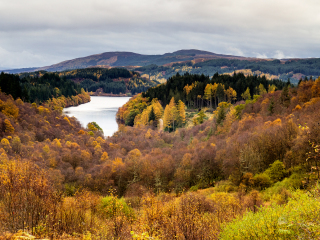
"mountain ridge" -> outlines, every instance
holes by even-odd
[[[30,68],[31,71],[38,71],[42,70],[49,71],[60,71],[83,68],[91,67],[96,66],[122,67],[131,66],[144,66],[152,64],[161,65],[173,63],[177,63],[185,61],[195,60],[202,61],[220,58],[230,59],[247,60],[262,60],[257,58],[244,57],[240,56],[228,55],[214,53],[207,51],[195,49],[183,49],[171,53],[157,54],[151,54],[153,55],[134,53],[136,52],[118,51],[106,52],[73,59],[66,60],[52,65],[35,68]],[[21,69],[16,69],[4,70],[5,72],[12,73],[17,73],[21,70],[22,73],[26,68],[21,68]]]

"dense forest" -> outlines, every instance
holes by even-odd
[[[78,82],[79,82],[81,87],[87,91],[91,92],[95,92],[100,89],[105,93],[121,94],[129,93],[132,95],[146,91],[148,88],[156,86],[159,83],[156,81],[151,81],[144,79],[140,77],[139,73],[128,70],[124,68],[112,68],[108,69],[102,68],[87,68],[85,69],[79,69],[60,72],[58,76]]]
[[[167,105],[173,96],[176,101],[181,100],[186,103],[188,102],[197,108],[207,106],[210,104],[206,95],[206,90],[208,90],[208,84],[215,85],[217,89],[211,90],[210,97],[217,98],[217,101],[227,101],[228,95],[227,89],[235,90],[237,94],[233,100],[235,101],[243,99],[241,95],[249,88],[251,96],[255,95],[259,95],[259,85],[261,84],[267,90],[271,87],[281,90],[287,83],[279,80],[268,80],[264,77],[252,76],[246,76],[242,73],[230,75],[220,75],[216,72],[211,79],[207,76],[203,75],[194,75],[186,73],[183,75],[177,74],[167,80],[166,84],[162,84],[148,90],[141,95],[144,97],[149,98],[150,102],[154,97],[161,101],[163,105]],[[201,105],[197,104],[197,101],[201,101]]]
[[[164,107],[159,94],[151,100],[139,94],[118,112],[123,115],[140,111],[134,118],[134,127],[120,125],[119,130],[112,137],[104,138],[96,123],[89,124],[85,130],[76,119],[65,116],[57,109],[52,108],[48,102],[41,105],[24,102],[19,98],[15,99],[10,95],[0,93],[1,144],[0,155],[0,236],[6,239],[23,237],[32,239],[29,233],[39,238],[64,239],[317,239],[320,233],[319,147],[320,141],[319,121],[320,97],[320,79],[301,81],[297,87],[288,84],[280,85],[275,89],[277,82],[265,87],[263,81],[253,87],[254,91],[257,85],[260,91],[252,93],[248,85],[240,95],[245,101],[237,102],[238,92],[228,103],[228,98],[218,100],[216,107],[209,118],[188,127],[172,128],[172,132],[157,129],[157,118],[167,115],[169,120],[173,115],[177,117],[174,121],[184,121],[188,118],[186,106],[188,99],[172,97]],[[170,81],[193,78],[199,82],[204,76],[177,76]],[[208,93],[214,84],[222,84],[209,79],[206,86]],[[186,82],[182,89],[193,83]],[[223,85],[227,87],[228,81],[224,80]]]
[[[242,73],[231,75],[219,75],[217,72],[211,79],[203,75],[191,75],[186,73],[182,76],[178,73],[165,83],[149,89],[145,92],[135,97],[118,110],[117,117],[118,122],[129,126],[146,125],[157,127],[160,119],[162,119],[164,129],[170,131],[174,130],[178,127],[184,127],[186,124],[186,113],[185,109],[187,105],[188,112],[200,111],[198,119],[193,119],[195,124],[198,122],[203,123],[205,116],[205,112],[212,112],[214,108],[223,115],[223,108],[243,99],[243,100],[255,102],[259,96],[268,92],[271,93],[278,89],[286,88],[287,92],[290,82],[286,83],[278,80],[268,80],[264,77],[250,76],[245,77]],[[236,108],[238,116],[245,105],[244,104],[238,104]]]
[[[169,65],[161,66],[153,64],[146,66],[135,68],[135,71],[138,71],[149,76],[149,78],[157,80],[162,79],[167,79],[177,74],[177,72],[181,75],[187,72],[191,74],[202,74],[212,76],[216,73],[223,74],[228,73],[232,73],[235,71],[243,71],[253,75],[263,76],[264,75],[284,81],[290,79],[292,83],[298,83],[301,77],[305,77],[309,78],[312,77],[317,78],[320,74],[320,59],[313,58],[315,59],[303,59],[277,60],[268,61],[266,60],[255,61],[231,59],[216,59],[199,62],[192,61],[188,61],[180,63],[174,63]]]
[[[156,81],[150,81],[140,77],[139,73],[129,71],[123,68],[113,68],[109,69],[101,68],[89,68],[85,69],[79,69],[53,73],[42,71],[23,73],[18,75],[1,73],[0,78],[0,87],[4,92],[12,95],[15,99],[19,97],[24,101],[41,103],[48,100],[53,97],[57,98],[63,96],[67,98],[80,94],[82,88],[88,92],[92,92],[114,94],[125,94],[134,95],[145,91],[151,87],[157,86],[158,82]]]
[[[39,74],[35,76],[20,76],[12,74],[6,74],[2,72],[0,75],[0,87],[2,91],[11,95],[15,99],[19,98],[26,102],[37,103],[42,103],[47,101],[53,98],[62,98],[69,99],[64,106],[74,105],[72,99],[76,97],[77,95],[82,93],[80,85],[70,80],[64,78],[60,78],[57,74],[51,73],[47,73]],[[88,98],[85,102],[89,101]],[[81,103],[85,103],[82,100]]]

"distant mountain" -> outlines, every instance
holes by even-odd
[[[192,60],[198,62],[204,61],[212,59],[217,59],[219,58],[230,59],[249,60],[253,58],[249,58],[237,56],[216,54],[211,52],[198,50],[180,50],[172,53],[168,53],[161,55],[147,55],[139,54],[131,52],[108,52],[70,60],[65,61],[50,66],[42,67],[35,70],[57,71],[61,71],[75,69],[85,68],[94,66],[107,67],[113,67],[146,66],[151,64],[155,64],[159,66],[167,64],[175,63],[179,63]]]
[[[155,55],[147,55],[130,52],[107,52],[64,61],[53,65],[37,68],[31,68],[7,70],[4,72],[11,73],[17,73],[39,71],[59,72],[69,70],[89,68],[109,68],[122,67],[139,72],[142,78],[149,80],[155,80],[159,82],[164,82],[169,78],[177,73],[183,74],[187,72],[191,74],[203,74],[208,76],[212,76],[217,72],[220,74],[231,74],[234,72],[241,72],[247,75],[251,75],[266,76],[267,79],[280,79],[286,82],[289,78],[295,84],[302,78],[308,77],[317,78],[320,74],[320,58],[300,59],[284,59],[280,60],[252,58],[230,55],[217,54],[212,52],[193,49],[181,50],[170,53]]]
[[[36,71],[38,68],[36,67],[32,68],[28,68],[14,69],[5,70],[4,68],[4,70],[0,70],[0,72],[3,72],[13,74],[19,73],[30,72]]]

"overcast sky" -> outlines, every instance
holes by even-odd
[[[161,54],[182,49],[199,49],[221,54],[229,54],[253,57],[284,58],[291,57],[320,57],[320,0],[314,0],[0,0],[0,69],[8,68],[39,67],[56,63],[66,60],[111,51],[127,51],[145,54]]]

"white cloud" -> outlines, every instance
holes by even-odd
[[[282,59],[286,57],[285,56],[283,52],[279,50],[278,49],[273,57],[274,58],[278,59]]]
[[[256,57],[259,58],[265,59],[269,57],[266,55],[267,54],[261,53],[263,54],[257,53],[256,52]]]

